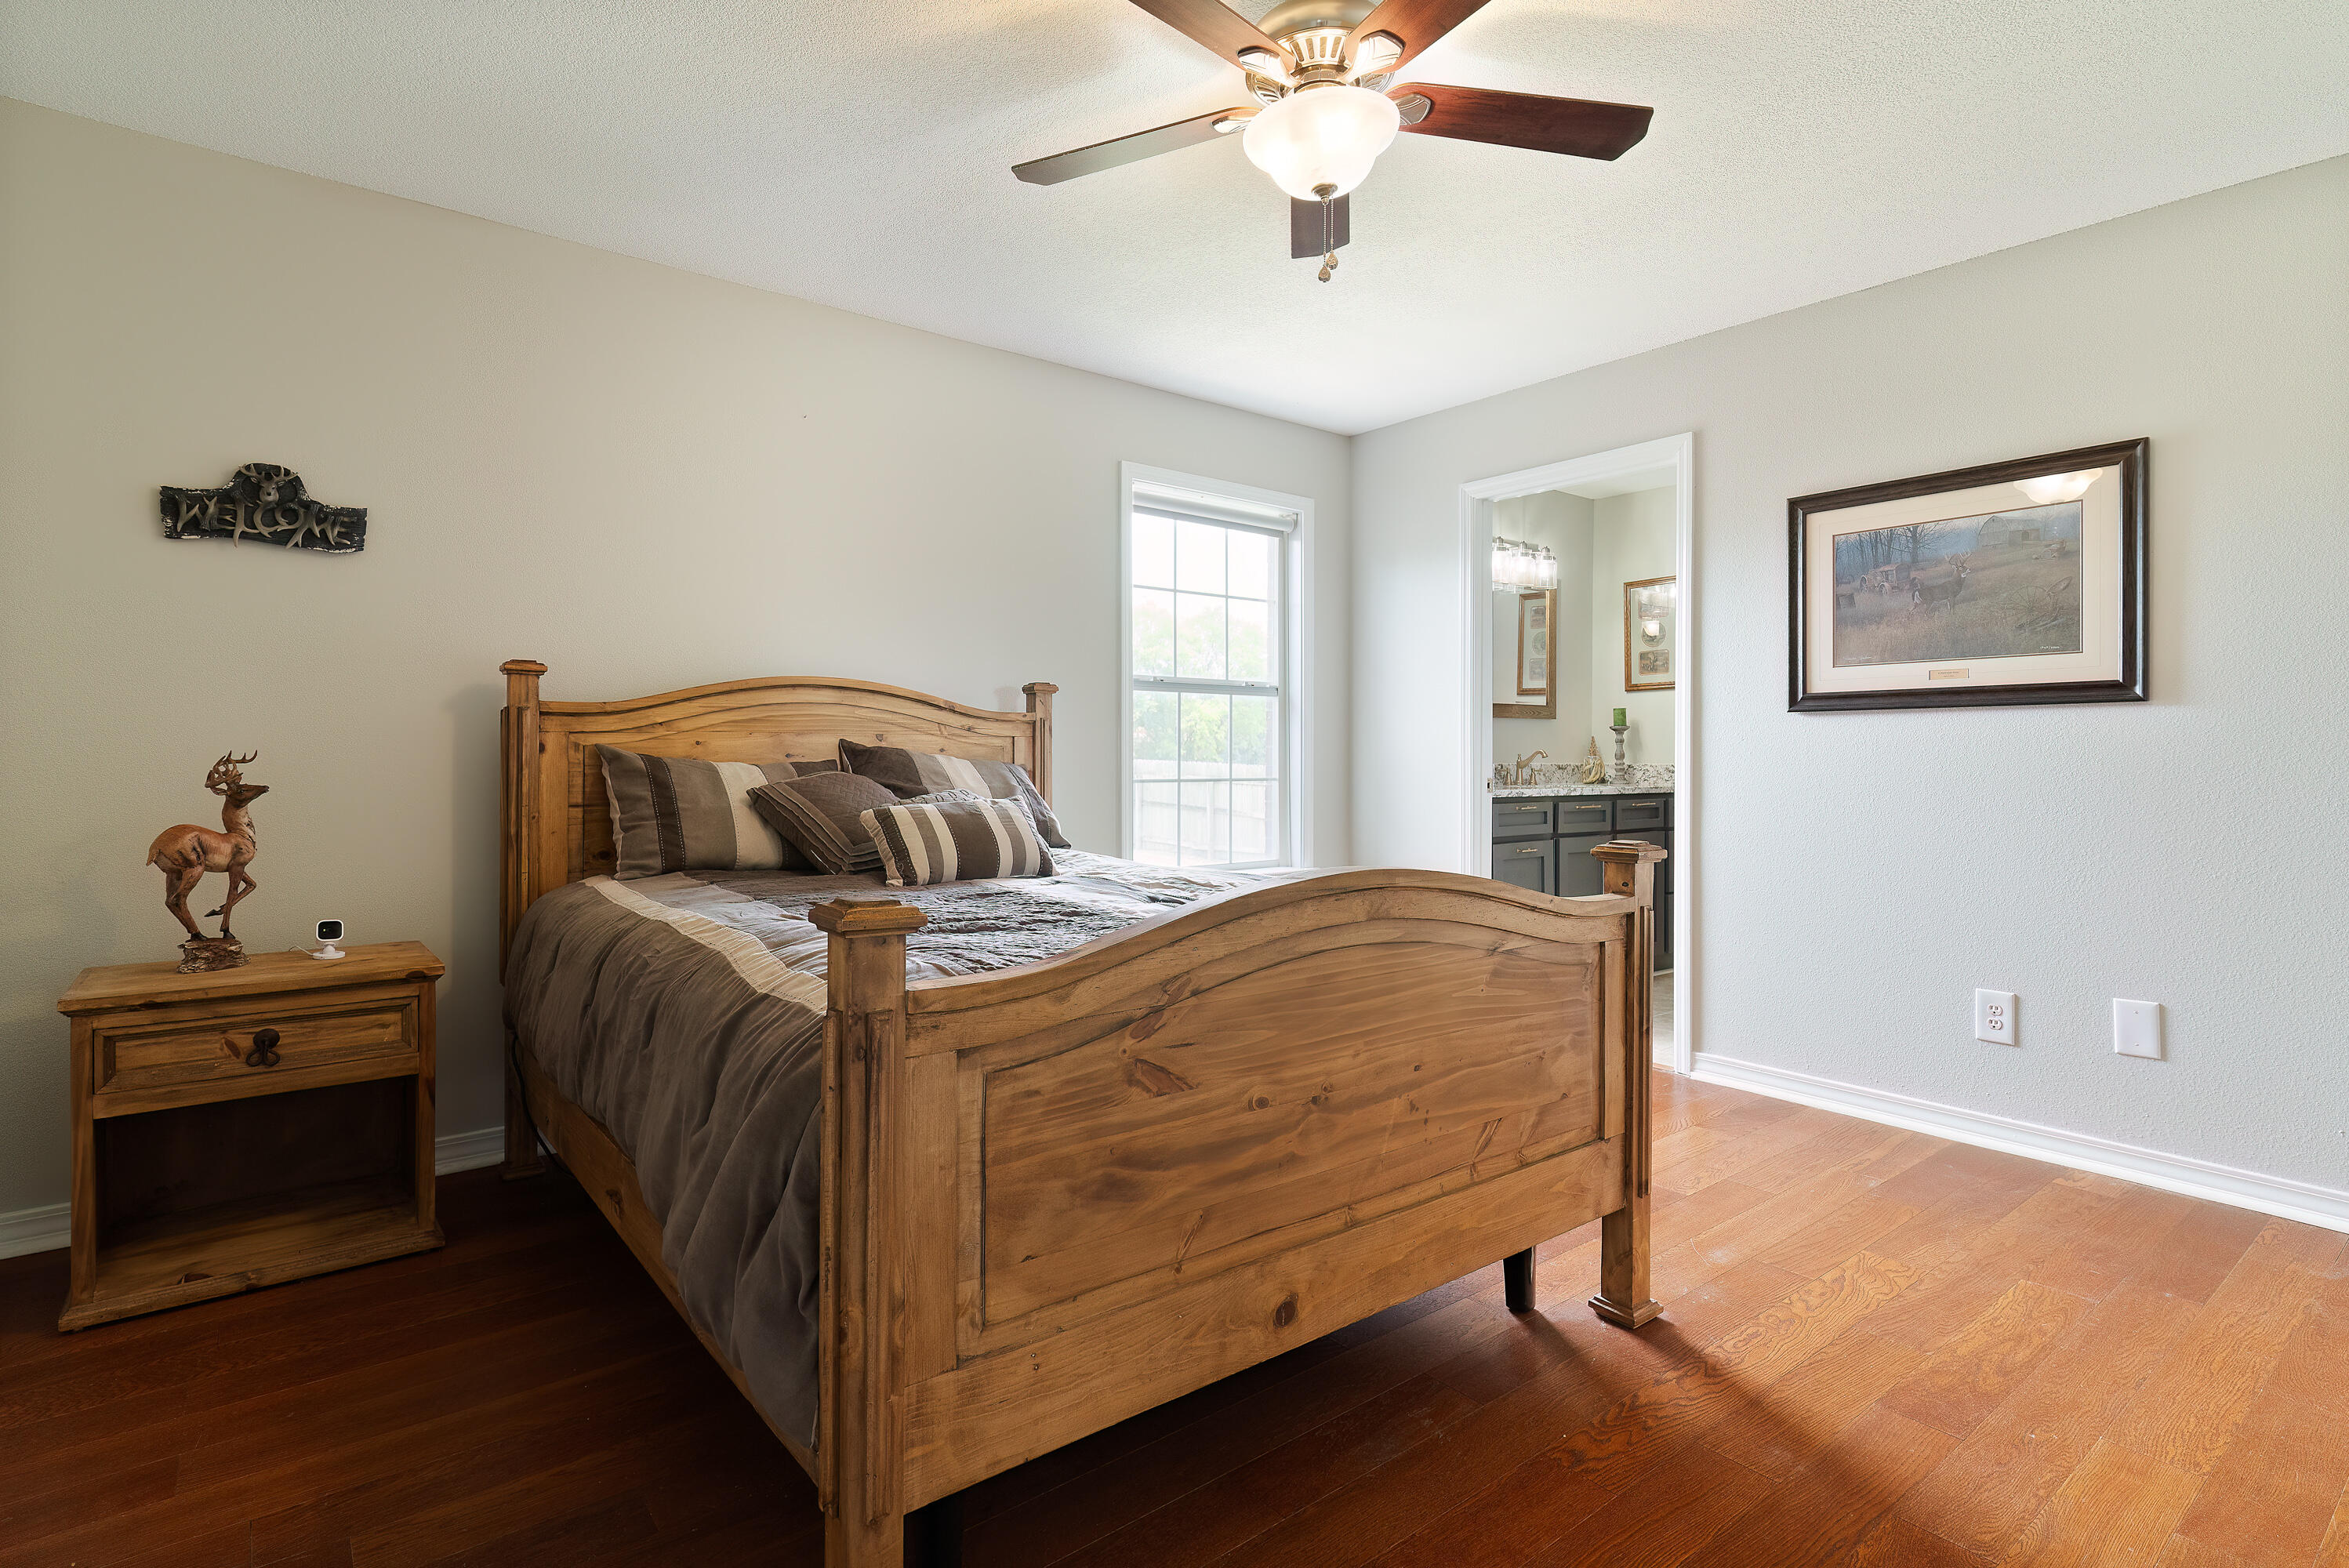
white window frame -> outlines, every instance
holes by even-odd
[[[1118,582],[1120,669],[1118,748],[1121,854],[1131,859],[1134,851],[1133,600],[1133,547],[1136,487],[1145,483],[1291,513],[1297,521],[1279,544],[1281,624],[1278,680],[1283,704],[1279,762],[1282,855],[1271,861],[1236,863],[1231,869],[1314,865],[1309,716],[1311,710],[1312,579],[1314,562],[1314,504],[1311,498],[1127,461],[1120,464]]]

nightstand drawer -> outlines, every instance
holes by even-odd
[[[279,1088],[414,1072],[417,1068],[417,1020],[413,998],[401,997],[357,1006],[245,1012],[233,1019],[146,1026],[129,1022],[99,1027],[95,1037],[96,1113],[108,1116],[136,1099],[142,1109],[161,1090],[173,1101],[271,1092]]]

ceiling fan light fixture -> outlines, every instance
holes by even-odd
[[[1393,141],[1401,128],[1401,114],[1391,99],[1365,88],[1332,84],[1305,88],[1267,107],[1249,120],[1242,139],[1246,156],[1294,201],[1334,200],[1350,192],[1367,178],[1376,160]]]
[[[1239,51],[1237,57],[1244,68],[1253,74],[1286,83],[1290,77],[1290,63],[1286,57],[1270,50],[1260,48],[1247,48]]]
[[[1357,46],[1350,67],[1356,79],[1384,74],[1392,70],[1402,56],[1402,45],[1393,35],[1381,32],[1372,34]]]

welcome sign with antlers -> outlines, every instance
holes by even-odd
[[[299,474],[278,464],[251,463],[238,469],[228,484],[215,489],[160,488],[160,512],[166,539],[226,539],[234,543],[247,541],[332,552],[356,552],[364,549],[367,514],[364,508],[329,506],[308,496]]]

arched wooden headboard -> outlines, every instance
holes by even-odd
[[[501,967],[513,931],[531,903],[549,890],[611,870],[615,858],[608,800],[591,748],[602,743],[657,755],[756,762],[833,758],[841,738],[982,759],[1009,760],[1026,767],[1048,803],[1052,799],[1051,683],[1029,683],[1025,713],[983,710],[896,686],[831,677],[767,676],[604,702],[543,702],[538,694],[543,664],[512,659],[501,666],[507,684],[502,727]]]

